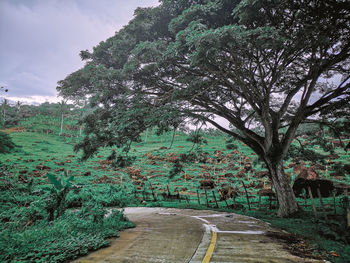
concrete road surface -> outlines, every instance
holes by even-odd
[[[136,224],[135,228],[122,231],[119,238],[113,240],[110,247],[101,249],[75,261],[75,263],[107,262],[138,263],[148,262],[157,263],[171,263],[184,262],[197,263],[220,262],[251,263],[324,262],[310,259],[303,259],[292,255],[284,249],[283,245],[267,236],[266,232],[281,232],[271,227],[266,223],[254,218],[231,213],[225,213],[185,209],[149,208],[125,208],[125,215]]]

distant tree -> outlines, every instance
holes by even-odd
[[[39,107],[32,105],[21,105],[20,116],[21,120],[23,118],[27,118],[35,115],[38,114],[38,110],[36,109]]]
[[[4,99],[2,103],[1,110],[2,127],[3,126],[7,125],[6,124],[6,113],[9,106],[9,103],[7,99]]]
[[[79,136],[82,136],[83,124],[83,119],[84,117],[89,111],[88,101],[85,99],[83,99],[76,102],[76,106],[75,111],[77,112],[78,116],[79,132]]]
[[[21,106],[24,104],[22,102],[18,101],[17,102],[15,106],[17,111],[17,115],[20,116],[21,110]]]
[[[59,136],[61,136],[63,132],[64,118],[64,116],[67,106],[66,100],[60,100],[62,101],[58,103],[60,107],[61,123],[60,127],[60,131]]]
[[[156,134],[159,135],[165,132],[169,132],[172,131],[172,135],[170,144],[168,148],[169,149],[171,149],[173,145],[177,129],[178,130],[185,130],[186,128],[184,117],[182,116],[177,112],[163,112],[163,113],[160,120],[158,121],[157,126]]]
[[[87,134],[84,141],[76,147],[84,151],[84,157],[88,158],[103,146],[120,146],[138,139],[142,131],[165,121],[168,115],[163,112],[174,112],[182,117],[208,123],[249,146],[267,166],[278,198],[279,205],[278,216],[288,216],[297,211],[298,206],[288,178],[283,169],[283,161],[301,123],[315,120],[323,112],[350,102],[350,2],[342,0],[323,1],[313,0],[300,1],[294,0],[241,0],[194,0],[190,1],[162,0],[160,7],[137,9],[133,20],[113,37],[99,44],[92,53],[85,51],[80,56],[87,61],[85,67],[59,82],[58,90],[62,96],[69,98],[90,95],[90,105],[96,110],[84,119]],[[224,128],[218,117],[226,119],[236,130]],[[342,79],[338,83],[330,85],[326,82],[334,76]]]

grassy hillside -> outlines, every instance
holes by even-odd
[[[186,133],[176,132],[174,143],[170,149],[172,133],[157,136],[151,131],[144,135],[141,142],[133,145],[127,157],[118,149],[114,149],[117,156],[124,156],[114,161],[108,159],[112,149],[102,149],[97,155],[85,162],[79,160],[80,154],[73,151],[74,144],[80,140],[78,127],[72,122],[67,121],[63,137],[59,135],[59,120],[43,121],[42,116],[25,120],[20,126],[24,129],[7,129],[18,148],[10,153],[0,155],[2,166],[0,181],[1,194],[0,221],[1,219],[0,260],[11,262],[61,262],[78,256],[108,244],[107,237],[116,236],[119,229],[133,226],[123,216],[122,212],[115,211],[110,217],[103,217],[109,207],[142,206],[169,206],[208,209],[208,205],[213,209],[227,210],[259,217],[287,230],[308,237],[314,248],[335,261],[342,262],[350,258],[349,237],[345,230],[345,221],[342,196],[337,197],[337,216],[329,217],[327,221],[313,218],[310,200],[306,200],[307,208],[294,218],[286,219],[275,218],[277,202],[270,203],[268,198],[263,197],[260,210],[257,206],[258,192],[264,189],[271,189],[271,184],[265,174],[266,170],[255,154],[241,143],[235,142],[227,149],[227,137],[219,133],[205,133],[202,138],[208,142],[201,145],[192,145]],[[350,174],[332,175],[336,168],[349,163],[349,155],[340,148],[336,148],[337,159],[332,159],[326,166],[302,161],[297,165],[292,158],[285,163],[286,171],[293,181],[301,170],[297,167],[313,167],[321,178],[327,178],[339,183],[350,184]],[[75,177],[64,194],[64,207],[69,209],[61,216],[57,217],[58,210],[54,212],[54,220],[49,221],[50,214],[63,190],[57,190],[47,175],[66,180],[71,176]],[[236,199],[221,200],[218,190],[230,187],[238,193]],[[249,210],[242,181],[247,187],[252,210]],[[333,198],[324,198],[323,202],[332,204]],[[207,187],[207,197],[203,186],[207,184],[214,187]],[[299,203],[304,205],[304,199],[300,198]],[[213,194],[218,201],[217,207]],[[316,151],[322,151],[315,146]],[[316,199],[318,207],[320,201]]]

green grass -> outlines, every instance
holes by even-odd
[[[24,262],[63,262],[108,244],[107,238],[116,234],[119,229],[131,226],[130,222],[125,221],[120,214],[116,215],[119,219],[112,222],[104,219],[97,225],[93,224],[95,215],[83,214],[74,210],[68,211],[61,217],[50,223],[46,222],[45,200],[52,188],[45,173],[61,174],[63,169],[73,176],[76,187],[67,194],[66,207],[76,209],[82,207],[81,211],[91,204],[89,200],[93,199],[97,216],[107,207],[144,206],[155,206],[202,209],[207,209],[204,191],[199,189],[201,206],[197,202],[197,191],[205,174],[209,175],[219,188],[225,185],[234,186],[241,193],[236,200],[242,209],[228,210],[224,201],[219,201],[220,210],[240,213],[260,218],[288,231],[306,236],[315,247],[327,255],[333,250],[342,257],[329,256],[333,262],[345,262],[349,253],[348,238],[340,232],[344,225],[338,225],[332,221],[328,223],[313,219],[310,206],[295,218],[283,219],[275,217],[276,210],[268,210],[268,200],[263,200],[263,209],[258,211],[249,211],[247,206],[241,180],[248,186],[248,190],[252,195],[259,190],[256,185],[271,185],[267,179],[256,177],[256,172],[265,170],[251,150],[240,143],[236,142],[238,152],[226,149],[226,137],[222,135],[215,136],[205,135],[208,142],[192,152],[197,156],[206,156],[207,162],[203,164],[197,160],[188,161],[191,156],[180,162],[181,166],[180,172],[171,177],[171,172],[174,168],[176,159],[181,159],[181,154],[187,154],[193,145],[187,139],[187,134],[177,132],[173,146],[169,149],[172,133],[157,136],[151,132],[142,137],[143,141],[132,146],[129,156],[137,158],[129,167],[114,167],[106,159],[112,149],[105,148],[86,162],[79,162],[80,153],[73,153],[73,146],[80,138],[58,136],[57,120],[52,120],[51,126],[57,125],[52,134],[43,133],[37,122],[43,122],[41,118],[28,120],[22,125],[32,132],[10,133],[14,143],[20,147],[10,153],[0,155],[0,161],[12,168],[0,177],[1,189],[0,215],[2,222],[0,252],[3,261]],[[183,199],[181,203],[164,200],[161,193],[167,193],[168,184],[171,194],[180,192],[182,197],[186,196],[191,199],[189,204]],[[244,168],[244,160],[249,157],[255,171],[247,174],[241,178],[237,178],[237,173]],[[337,161],[344,163],[348,162],[348,156],[338,148],[340,157]],[[350,185],[349,175],[336,180]],[[215,207],[212,192],[208,190],[210,206]],[[226,159],[218,163],[217,151]],[[151,188],[151,184],[158,200],[154,203]],[[285,171],[291,173],[292,179],[296,177],[291,168]],[[340,208],[340,198],[338,198],[338,214],[342,212]],[[325,202],[331,203],[333,199],[324,199]],[[232,174],[232,177],[222,177],[226,174]],[[63,229],[70,229],[65,235]],[[116,148],[117,155],[122,153]],[[77,134],[78,130],[69,132]],[[45,129],[51,125],[45,124]],[[320,170],[320,177],[324,175]]]
[[[51,225],[44,222],[38,223],[22,231],[9,227],[1,232],[0,245],[1,249],[0,258],[0,262],[64,262],[102,247],[108,246],[109,242],[106,238],[118,236],[118,230],[135,226],[130,222],[125,220],[120,212],[115,212],[107,218],[98,223],[94,222],[85,216],[78,212],[68,211],[64,216],[56,220]]]

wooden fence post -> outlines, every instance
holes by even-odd
[[[157,201],[155,194],[153,190],[153,188],[152,184],[150,180],[148,180],[149,182],[150,187],[154,201]]]
[[[198,201],[198,205],[200,205],[200,198],[198,188],[197,191],[197,195]]]
[[[219,208],[217,200],[215,194],[213,189],[212,194],[216,204],[216,208]]]
[[[344,207],[345,211],[346,211],[348,204],[349,200],[348,202],[348,189],[345,189],[344,192],[345,198],[344,203]]]
[[[145,190],[145,189],[143,186],[142,192],[143,200],[146,201]]]
[[[245,191],[246,195],[246,197],[248,205],[248,209],[251,210],[249,198],[247,190],[245,185],[243,181],[241,181]]]
[[[317,218],[317,211],[315,206],[314,201],[312,194],[312,192],[310,186],[308,186],[308,190],[311,201],[314,214],[315,218]]]
[[[328,220],[325,208],[323,202],[320,190],[321,189],[317,188],[317,193],[320,200],[320,202],[322,210],[325,214],[325,219]]]
[[[349,206],[348,193],[348,189],[345,189],[345,194],[344,207],[346,219],[346,224],[347,222],[346,227],[349,228],[350,226],[350,211],[348,207]]]
[[[168,183],[167,188],[169,198],[171,194],[170,195],[169,185]]]
[[[207,190],[205,189],[206,202],[207,206],[208,208],[209,206],[207,193]]]
[[[269,209],[272,210],[272,204],[273,196],[271,195],[269,195]],[[276,196],[275,198],[277,198]]]
[[[226,199],[224,199],[225,203],[227,208],[229,209],[229,206]]]

